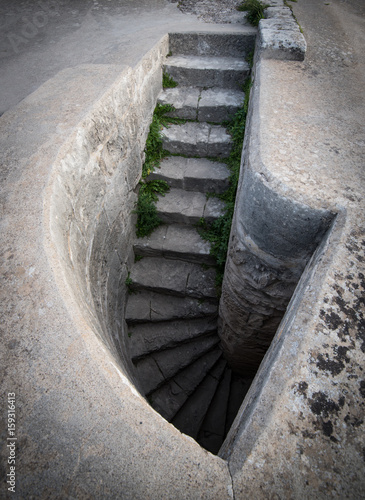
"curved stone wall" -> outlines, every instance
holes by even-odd
[[[145,143],[157,97],[161,89],[162,75],[162,59],[167,54],[168,40],[167,35],[158,45],[151,49],[134,69],[126,68],[76,128],[68,145],[54,166],[54,172],[51,182],[51,196],[49,210],[49,220],[51,237],[71,292],[87,319],[118,363],[122,363],[132,379],[129,358],[124,340],[125,333],[124,314],[126,290],[125,281],[132,263],[135,218],[133,211],[137,196],[135,191],[141,175]]]
[[[242,376],[254,376],[269,346],[282,319],[302,273],[312,254],[319,244],[330,225],[334,215],[331,211],[296,201],[294,193],[289,193],[281,179],[275,178],[269,165],[265,165],[261,155],[265,139],[261,132],[261,116],[257,111],[260,105],[260,68],[261,60],[267,57],[261,35],[258,40],[255,57],[254,76],[242,155],[240,180],[238,187],[233,221],[220,303],[220,335],[225,356],[233,369]]]

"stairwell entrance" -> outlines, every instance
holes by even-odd
[[[202,239],[195,226],[203,218],[210,223],[224,212],[224,202],[208,193],[221,194],[228,188],[230,172],[224,162],[231,152],[232,139],[222,123],[232,117],[245,100],[242,86],[251,71],[246,59],[253,48],[254,37],[250,35],[170,34],[170,54],[163,69],[179,85],[175,88],[167,88],[160,95],[157,103],[174,105],[174,116],[188,121],[181,124],[173,124],[163,130],[163,147],[170,153],[149,176],[149,180],[159,179],[168,182],[171,190],[157,201],[157,213],[164,224],[147,237],[137,239],[134,245],[136,260],[130,272],[130,293],[126,309],[130,355],[143,391],[152,407],[181,431],[197,440],[200,445],[213,453],[218,453],[253,378],[244,378],[231,371],[219,346],[218,325],[218,300],[215,278],[214,258],[210,254],[210,243]]]

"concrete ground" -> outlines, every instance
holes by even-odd
[[[0,58],[1,62],[0,85],[0,114],[11,108],[62,69],[86,63],[99,64],[135,64],[146,51],[168,30],[201,28],[205,24],[188,11],[194,11],[191,5],[186,6],[185,10],[189,14],[183,14],[177,7],[177,3],[164,0],[54,0],[34,2],[29,0],[18,2],[10,0],[2,0],[0,7]],[[243,14],[235,12],[234,21],[243,20]],[[208,8],[201,5],[199,11],[202,15]],[[218,2],[213,2],[218,12],[221,8]],[[227,15],[227,6],[222,14]],[[233,5],[235,0],[229,0]],[[210,1],[209,10],[212,6]]]

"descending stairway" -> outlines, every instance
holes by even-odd
[[[207,197],[207,193],[222,193],[227,187],[230,173],[223,161],[231,151],[231,138],[221,123],[229,118],[243,102],[244,94],[240,89],[250,69],[244,57],[251,45],[243,35],[223,36],[216,47],[217,35],[212,46],[211,35],[200,35],[191,43],[184,43],[184,35],[174,34],[170,43],[174,54],[168,58],[164,69],[179,83],[178,87],[162,91],[158,102],[175,106],[174,116],[192,121],[164,128],[164,148],[173,155],[161,162],[160,168],[150,174],[150,179],[163,179],[170,185],[170,191],[157,202],[158,215],[164,223],[148,237],[135,240],[134,251],[138,258],[130,272],[132,294],[128,298],[125,316],[129,331],[129,350],[142,390],[153,408],[180,430],[194,438],[205,448],[213,453],[217,453],[223,442],[251,382],[240,378],[231,371],[222,355],[217,332],[218,302],[215,285],[214,260],[209,253],[210,245],[200,237],[194,226],[203,217],[210,222],[221,215],[225,205],[216,197]],[[209,57],[209,44],[213,55]]]

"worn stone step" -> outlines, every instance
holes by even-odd
[[[142,359],[135,362],[135,369],[142,388],[146,395],[155,390],[166,381],[170,379],[183,369],[206,353],[214,348],[219,342],[219,338],[217,334],[213,333],[193,340],[185,344],[182,344],[174,348],[154,353]]]
[[[245,27],[245,31],[229,33],[205,32],[201,31],[199,32],[169,33],[169,48],[172,55],[195,55],[204,56],[208,55],[215,56],[228,56],[245,58],[247,54],[254,50],[256,33],[256,29],[251,27]]]
[[[181,343],[186,342],[206,334],[216,332],[217,328],[217,317],[208,317],[189,320],[185,319],[181,320],[152,323],[146,323],[131,325],[128,329],[128,345],[130,357],[134,360],[160,350],[174,347]]]
[[[184,225],[169,224],[158,227],[150,236],[137,239],[134,244],[134,251],[136,255],[145,256],[162,256],[169,258],[185,260],[190,262],[203,263],[209,265],[215,265],[215,259],[210,254],[210,243],[202,239],[195,228]]]
[[[230,392],[227,410],[226,427],[226,434],[227,434],[232,425],[246,394],[248,391],[253,379],[249,378],[245,379],[239,376],[232,372]]]
[[[167,116],[173,116],[184,119],[197,120],[201,122],[212,122],[219,123],[229,120],[237,111],[243,103],[245,95],[242,91],[231,89],[222,89],[218,88],[206,89],[199,89],[195,87],[178,87],[167,89],[162,92],[157,101],[162,104],[172,104],[175,108],[174,112],[168,113]]]
[[[191,56],[179,55],[167,58],[164,67],[164,71],[168,73],[180,86],[190,86],[211,88],[214,87],[241,90],[242,86],[250,71],[250,66],[243,58],[225,57]]]
[[[224,213],[224,202],[214,197],[207,198],[205,194],[197,192],[191,192],[179,189],[171,189],[164,197],[160,197],[156,204],[157,212],[159,217],[164,223],[173,224],[184,224],[193,225],[198,223],[201,218],[205,218],[207,222],[211,222],[216,219]]]
[[[134,264],[130,273],[130,278],[132,281],[131,290],[142,290],[144,289],[183,297],[188,296],[201,299],[206,298],[213,299],[217,297],[215,282],[216,272],[214,268],[204,269],[201,265],[179,260],[166,259],[162,257],[146,257]]]
[[[230,172],[226,164],[219,162],[209,160],[205,158],[188,158],[176,156],[165,158],[160,164],[160,168],[156,168],[148,177],[148,180],[160,179],[166,181],[170,187],[181,189],[188,191],[197,191],[206,193],[211,192],[219,194],[223,193],[228,188],[229,182]]]
[[[204,379],[180,410],[172,420],[173,425],[179,429],[182,432],[196,439],[205,416],[212,400],[226,365],[226,360],[220,360]]]
[[[186,122],[185,124],[175,125],[170,125],[162,129],[163,141],[163,148],[173,154],[197,157],[227,158],[232,150],[232,141],[231,137],[227,132],[225,128],[219,125],[213,125],[203,122]]]
[[[222,352],[218,347],[205,354],[180,372],[154,392],[149,395],[149,400],[152,407],[162,415],[166,420],[171,421],[189,397],[195,390],[205,377],[210,370],[222,355]]]
[[[212,301],[208,300],[204,300],[188,297],[180,297],[170,296],[153,292],[146,291],[134,294],[131,294],[128,298],[125,315],[125,319],[127,323],[137,323],[167,321],[179,319],[189,319],[202,317],[213,316],[217,314],[217,304],[215,299]]]
[[[226,425],[227,409],[230,389],[231,375],[231,370],[227,367],[222,378],[205,417],[197,437],[198,443],[207,450],[214,454],[217,454],[225,438],[226,432]]]

